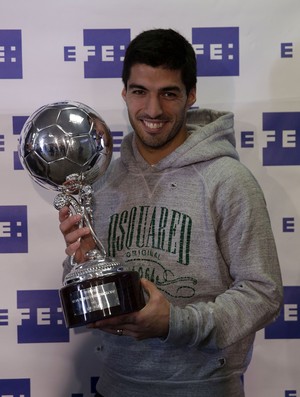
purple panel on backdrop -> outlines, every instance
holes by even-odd
[[[22,34],[21,30],[0,30],[0,79],[23,79],[22,62]]]

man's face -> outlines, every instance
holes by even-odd
[[[128,110],[129,119],[136,134],[138,148],[143,157],[151,163],[151,160],[148,155],[157,162],[162,158],[170,153],[185,141],[187,132],[186,129],[186,113],[188,109],[196,100],[195,88],[187,95],[185,87],[181,79],[181,72],[178,70],[171,70],[160,67],[153,67],[143,64],[137,64],[132,67],[127,87],[123,89],[122,94],[127,106]]]

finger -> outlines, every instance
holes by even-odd
[[[62,234],[66,234],[69,231],[73,230],[74,228],[78,228],[79,223],[81,219],[82,218],[80,214],[75,214],[77,215],[72,215],[67,217],[61,222],[59,226],[62,233]]]
[[[151,293],[155,293],[153,292],[157,291],[157,288],[155,284],[144,278],[143,279],[142,277],[141,282],[142,287],[148,296],[150,297]]]
[[[69,233],[65,234],[65,241],[68,247],[71,243],[72,244],[84,237],[90,234],[90,229],[87,227],[82,227],[84,228],[79,228]]]
[[[119,337],[122,336],[128,336],[136,339],[137,340],[141,340],[145,338],[145,335],[138,332],[136,328],[130,328],[134,326],[127,326],[121,325],[118,327],[113,327],[115,328],[109,327],[101,327],[100,329],[98,325],[97,327],[97,321],[96,323],[92,323],[87,325],[88,330],[89,329],[97,329],[100,331],[108,333],[115,335]]]
[[[75,254],[76,252],[80,247],[80,240],[77,240],[77,241],[73,243],[68,245],[65,250],[65,253],[69,256],[71,256]]]
[[[62,222],[67,218],[69,217],[70,213],[69,207],[66,206],[62,208],[59,211],[59,221]]]

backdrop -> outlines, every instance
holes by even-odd
[[[244,379],[247,397],[300,397],[299,357],[300,353],[299,306],[300,302],[299,237],[300,188],[299,179],[300,153],[300,5],[299,0],[240,1],[236,0],[161,0],[143,1],[55,0],[44,2],[33,0],[0,0],[0,270],[0,397],[92,397],[98,376],[97,365],[97,332],[84,329],[69,330],[65,327],[58,297],[65,249],[58,227],[58,215],[52,204],[55,193],[35,185],[21,166],[17,154],[18,136],[27,117],[41,105],[65,99],[86,103],[100,113],[112,130],[115,156],[119,156],[119,146],[122,138],[129,130],[125,107],[120,95],[122,87],[120,76],[124,51],[130,40],[143,30],[160,27],[176,29],[193,43],[198,63],[198,93],[197,106],[234,111],[237,146],[242,161],[251,169],[265,192],[279,253],[285,290],[284,307],[277,321],[257,334],[252,362]]]

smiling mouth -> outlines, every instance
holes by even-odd
[[[165,123],[160,121],[160,122],[149,121],[143,120],[144,125],[150,130],[154,130],[153,131],[161,129],[164,125]]]

